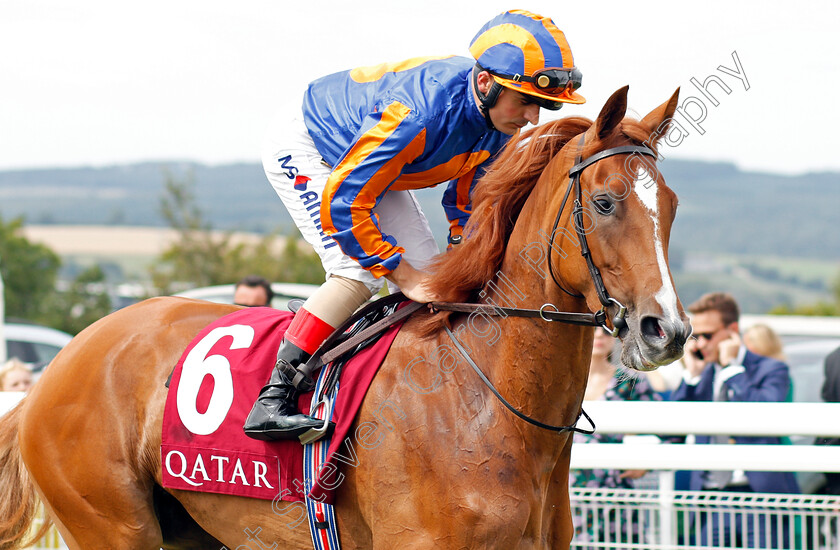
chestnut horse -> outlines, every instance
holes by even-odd
[[[342,466],[343,481],[337,490],[336,510],[342,547],[372,549],[567,548],[573,534],[568,495],[568,473],[572,436],[526,423],[504,407],[466,363],[443,328],[453,327],[457,338],[499,393],[523,414],[549,425],[571,425],[578,418],[586,385],[593,328],[525,317],[423,312],[412,317],[401,329],[367,395],[357,420],[378,426],[381,444],[367,448],[357,445],[354,466]],[[311,549],[310,535],[295,504],[162,488],[160,443],[167,377],[189,342],[202,328],[235,307],[175,298],[154,298],[113,313],[81,332],[55,359],[28,397],[0,422],[0,481],[6,494],[0,507],[0,538],[8,549],[22,543],[39,497],[70,548],[148,549],[167,548]],[[482,299],[491,304],[584,314],[602,308],[605,289],[610,316],[626,305],[625,318],[618,323],[625,365],[644,372],[678,359],[690,330],[667,265],[669,235],[678,200],[655,168],[655,157],[626,152],[656,145],[677,105],[678,92],[640,121],[625,117],[627,87],[613,93],[594,122],[576,116],[541,125],[513,139],[478,185],[467,239],[434,264],[434,290],[447,302]],[[577,159],[590,160],[585,170],[574,170],[578,183],[569,174]],[[580,200],[580,204],[577,232],[571,206]],[[598,270],[591,270],[581,252],[587,251]]]

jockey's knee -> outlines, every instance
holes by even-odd
[[[362,305],[369,300],[374,293],[365,283],[337,275],[331,275],[327,280],[313,295],[308,298],[303,307],[308,311],[332,326],[337,327],[347,319]]]

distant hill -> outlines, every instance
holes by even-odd
[[[740,171],[732,164],[667,160],[659,167],[671,187],[678,193],[680,204],[671,239],[671,264],[681,299],[687,304],[711,289],[733,291],[746,312],[762,313],[780,305],[808,304],[831,299],[830,286],[840,268],[840,232],[835,224],[840,210],[840,173],[819,173],[789,176]],[[188,162],[146,163],[96,168],[0,171],[0,214],[6,220],[23,215],[27,225],[92,225],[165,227],[159,208],[166,178],[194,179],[198,206],[215,229],[263,233],[277,229],[294,234],[294,227],[283,205],[267,181],[259,164],[202,165]],[[416,194],[440,242],[444,244],[448,225],[440,206],[441,188],[421,190]],[[117,275],[131,271],[132,267],[111,265],[116,260],[108,259],[108,268]],[[72,274],[82,258],[73,257],[65,268]],[[146,269],[139,263],[132,271]]]
[[[680,204],[673,232],[672,247],[685,251],[786,256],[829,259],[837,261],[840,257],[840,235],[836,223],[840,214],[840,173],[812,173],[796,176],[790,176],[740,171],[732,164],[693,162],[670,160],[663,162],[662,171],[669,184],[679,195]]]
[[[23,214],[27,223],[40,224],[163,226],[159,205],[167,175],[180,179],[193,177],[199,206],[216,228],[260,232],[281,228],[291,231],[292,223],[282,204],[268,183],[259,164],[236,164],[213,166],[191,163],[148,163],[97,168],[0,171],[0,214],[6,220]],[[797,176],[787,176],[740,171],[732,164],[681,161],[669,159],[660,166],[666,180],[679,196],[680,205],[672,236],[671,248],[675,255],[690,255],[698,253],[766,255],[829,259],[840,259],[840,235],[836,223],[840,209],[840,173],[816,173]],[[439,204],[442,188],[419,191],[418,197],[441,241],[447,225]]]
[[[0,214],[7,218],[23,215],[28,223],[39,224],[165,226],[159,210],[166,178],[171,176],[181,181],[187,178],[194,178],[198,204],[216,228],[266,232],[291,221],[276,195],[267,182],[259,164],[239,164],[210,166],[193,163],[164,163],[149,162],[99,168],[84,168],[0,171]]]

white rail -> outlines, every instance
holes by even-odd
[[[840,472],[840,446],[790,445],[733,445],[647,444],[651,440],[643,437],[626,437],[623,444],[573,445],[570,465],[574,469],[596,468],[625,470],[630,469],[658,470],[659,486],[655,499],[658,503],[657,548],[674,548],[677,528],[675,502],[680,493],[674,491],[674,471],[679,470],[728,470],[818,472]],[[840,437],[840,404],[813,403],[623,402],[585,402],[584,407],[601,433],[673,435],[807,436]],[[585,490],[581,490],[579,504],[589,506]]]
[[[600,433],[675,435],[693,434],[743,436],[811,436],[840,437],[840,403],[634,402],[585,402],[584,406]],[[572,468],[640,469],[659,470],[717,470],[741,469],[759,471],[840,472],[840,446],[782,445],[769,447],[758,445],[695,445],[673,444],[651,446],[633,443],[633,437],[623,444],[573,445],[571,461]]]
[[[578,469],[594,468],[627,470],[632,469],[655,470],[735,470],[760,471],[829,472],[840,472],[840,446],[836,447],[805,445],[785,445],[773,446],[751,445],[687,445],[683,444],[637,445],[628,443],[624,444],[573,445],[570,467]]]
[[[598,432],[606,433],[675,435],[699,434],[714,435],[790,436],[795,435],[840,437],[840,403],[757,403],[735,402],[684,402],[656,401],[634,402],[604,401],[586,401],[583,408],[594,420]]]

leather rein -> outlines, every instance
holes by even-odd
[[[427,305],[434,311],[449,311],[465,313],[480,312],[484,314],[508,317],[539,318],[547,322],[560,322],[573,325],[602,327],[615,337],[625,325],[626,307],[608,294],[599,270],[592,260],[583,223],[582,191],[580,183],[580,175],[584,169],[608,157],[621,154],[638,153],[656,158],[655,152],[644,146],[619,146],[599,152],[584,160],[582,154],[585,134],[580,137],[575,163],[568,171],[570,181],[556,216],[548,244],[548,255],[549,271],[556,285],[565,293],[577,298],[583,298],[582,294],[574,294],[563,287],[554,273],[551,254],[560,219],[573,189],[575,196],[572,218],[580,244],[581,254],[585,259],[602,308],[595,313],[561,312],[550,302],[537,309],[529,309],[470,303],[433,302]],[[296,386],[299,378],[304,379],[304,388],[312,382],[311,373],[316,369],[338,358],[346,353],[364,346],[367,341],[386,328],[407,317],[427,304],[413,302],[397,310],[398,303],[405,300],[403,293],[396,293],[371,303],[351,317],[328,338],[303,367],[295,379]],[[473,360],[449,328],[443,327],[465,360],[503,405],[521,419],[540,428],[557,432],[576,432],[591,435],[595,430],[594,423],[582,407],[574,423],[566,426],[556,426],[543,423],[519,411],[505,399]],[[390,315],[346,337],[345,333],[363,316],[382,308],[390,309]],[[607,308],[614,305],[618,308],[616,315],[612,318],[613,330],[607,324]],[[576,426],[581,416],[585,417],[593,429],[583,429]]]
[[[568,171],[570,181],[554,221],[547,252],[550,273],[556,285],[565,293],[577,298],[583,298],[582,294],[574,294],[563,287],[554,272],[551,254],[560,219],[573,189],[576,194],[572,215],[576,233],[580,243],[581,254],[585,260],[602,308],[594,313],[560,312],[554,304],[546,303],[538,310],[469,303],[434,302],[430,304],[433,311],[442,310],[466,313],[479,311],[489,315],[539,318],[548,322],[559,322],[576,325],[602,327],[615,338],[626,325],[626,307],[608,293],[599,270],[592,259],[583,224],[582,192],[580,178],[582,171],[589,166],[613,155],[638,153],[656,158],[655,154],[649,147],[628,145],[616,147],[598,152],[583,161],[582,154],[586,134],[580,137],[575,163]],[[574,423],[564,426],[555,426],[543,423],[519,411],[504,398],[473,360],[449,328],[443,327],[465,360],[506,408],[523,420],[540,428],[560,433],[569,431],[587,434],[595,433],[595,424],[582,407]],[[613,329],[607,325],[607,308],[613,305],[619,309],[612,319]],[[576,426],[582,415],[593,429],[583,429]]]
[[[569,324],[601,327],[616,338],[622,328],[626,327],[626,307],[608,293],[599,269],[593,262],[583,223],[582,191],[579,178],[584,169],[608,157],[621,154],[638,153],[656,158],[655,154],[649,147],[632,145],[616,147],[599,152],[584,160],[581,158],[585,135],[581,135],[575,163],[568,171],[570,181],[554,221],[547,247],[549,271],[556,285],[565,293],[576,298],[582,298],[583,294],[576,294],[564,288],[555,274],[551,260],[551,255],[559,224],[572,190],[576,190],[572,215],[576,234],[580,243],[580,251],[585,260],[602,308],[593,313],[560,312],[554,304],[547,303],[538,309],[511,308],[494,305],[467,303],[431,302],[432,310],[441,310],[468,313],[479,311],[491,315],[538,318],[548,322],[560,322]],[[607,325],[607,308],[617,306],[617,314],[612,318],[613,329]]]

